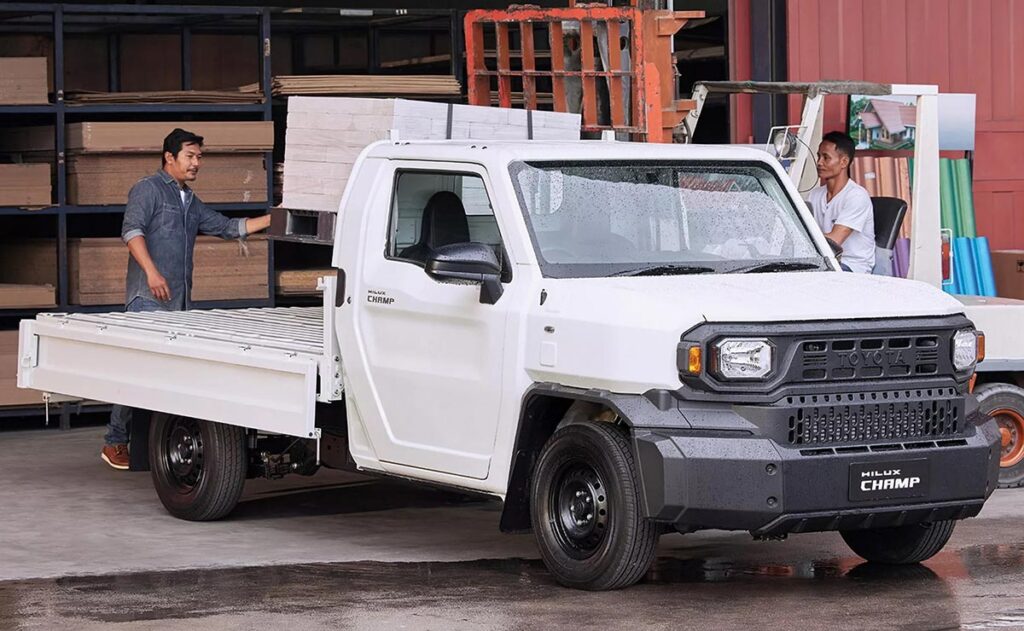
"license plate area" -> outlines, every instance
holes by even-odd
[[[854,501],[865,501],[904,498],[923,497],[927,495],[930,482],[929,459],[923,459],[862,463],[854,463],[849,466],[849,500]]]

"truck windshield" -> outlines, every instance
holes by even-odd
[[[794,270],[826,270],[827,264],[814,245],[793,204],[773,172],[757,163],[708,163],[592,162],[518,162],[511,166],[512,178],[544,276],[565,278],[622,275],[664,275],[706,273],[748,273]]]

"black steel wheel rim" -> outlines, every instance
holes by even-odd
[[[600,548],[606,537],[610,515],[606,484],[595,468],[583,461],[571,461],[562,466],[554,477],[549,507],[552,530],[561,549],[572,558],[582,560],[593,556]]]
[[[204,465],[203,442],[200,424],[196,419],[176,419],[172,423],[167,433],[167,437],[163,454],[163,469],[168,473],[178,492],[183,493],[189,493],[201,482],[205,469]]]

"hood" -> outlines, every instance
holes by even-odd
[[[680,320],[704,320],[712,322],[772,322],[950,315],[963,312],[963,305],[948,295],[924,283],[898,278],[841,272],[786,272],[779,273],[724,274],[580,279],[562,279],[548,283],[552,294],[566,292],[560,302],[578,307],[582,303],[612,305],[629,305],[632,312],[645,314],[644,321],[655,314],[666,316],[681,324]]]

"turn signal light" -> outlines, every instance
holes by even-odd
[[[976,363],[982,362],[985,358],[985,337],[984,333],[980,331],[976,331],[977,338],[976,351]]]
[[[697,375],[700,374],[702,366],[702,351],[700,346],[691,346],[688,350],[688,356],[687,371],[691,374]]]

